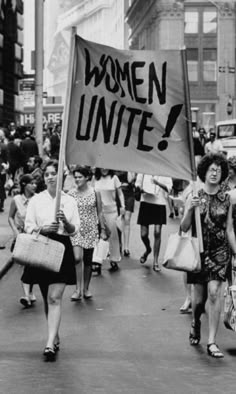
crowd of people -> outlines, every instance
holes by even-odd
[[[161,269],[159,254],[162,238],[162,226],[168,224],[168,221],[180,216],[180,229],[185,232],[189,231],[196,232],[194,217],[195,207],[200,207],[200,213],[204,251],[201,256],[202,264],[201,272],[184,275],[186,299],[179,312],[187,312],[192,308],[192,321],[189,336],[190,345],[197,346],[201,338],[201,316],[206,310],[206,303],[208,299],[208,312],[209,330],[207,351],[210,356],[220,359],[224,356],[216,343],[216,337],[221,311],[221,291],[223,283],[230,278],[232,263],[236,265],[236,242],[235,238],[236,224],[236,157],[226,158],[220,144],[216,143],[214,130],[210,130],[210,139],[208,143],[203,129],[194,134],[194,142],[199,188],[197,195],[193,195],[191,182],[155,175],[139,174],[102,168],[91,168],[81,165],[75,165],[65,169],[60,208],[54,218],[58,166],[57,162],[60,142],[60,130],[56,127],[51,136],[45,135],[44,146],[45,154],[43,158],[39,157],[36,143],[30,131],[26,130],[22,139],[12,125],[7,134],[0,130],[0,155],[1,161],[0,198],[3,210],[6,188],[12,197],[9,214],[9,222],[15,239],[18,233],[38,231],[65,245],[65,251],[61,268],[59,273],[49,273],[39,269],[25,268],[21,277],[23,292],[20,302],[25,307],[30,308],[36,300],[33,290],[35,284],[39,285],[44,301],[48,330],[48,335],[44,352],[45,359],[49,361],[54,360],[60,345],[59,329],[60,325],[62,297],[67,284],[76,286],[70,300],[76,302],[93,297],[90,286],[93,269],[93,261],[94,249],[101,238],[109,243],[108,257],[111,271],[117,271],[122,257],[128,258],[133,254],[130,250],[131,218],[134,211],[135,200],[139,201],[137,223],[140,227],[140,237],[145,249],[139,260],[143,265],[151,255],[153,271],[159,273]],[[152,225],[154,226],[154,242],[151,246],[149,232]],[[6,187],[9,178],[13,181],[10,187]],[[118,218],[122,223],[122,230],[118,224]]]

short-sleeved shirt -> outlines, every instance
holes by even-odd
[[[115,174],[112,178],[111,176],[102,177],[98,180],[95,181],[95,190],[100,192],[101,196],[102,204],[103,206],[107,206],[116,205],[116,191],[120,186],[121,188],[121,183],[117,176]]]

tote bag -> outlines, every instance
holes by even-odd
[[[21,233],[17,235],[17,236],[12,256],[16,263],[21,265],[28,266],[50,270],[55,272],[59,272],[64,255],[65,247],[62,243],[51,239],[38,233],[29,234],[25,233]]]
[[[96,245],[94,249],[92,260],[92,262],[98,264],[102,264],[104,259],[106,259],[109,251],[109,241],[106,241],[100,238]]]
[[[198,239],[192,236],[188,233],[183,234],[180,230],[178,233],[174,233],[169,236],[165,253],[164,258],[163,266],[168,269],[187,272],[199,272],[201,269],[201,262],[199,250],[199,246]]]
[[[231,330],[236,331],[236,283],[235,274],[233,270],[232,273],[232,279],[230,284],[229,282],[225,289],[224,298],[225,296],[224,303],[224,324],[226,328]]]

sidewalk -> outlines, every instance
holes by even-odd
[[[9,266],[11,258],[11,255],[10,248],[13,238],[12,230],[11,229],[8,223],[8,216],[11,199],[11,197],[8,197],[5,201],[4,208],[4,212],[0,213],[0,278],[2,277]]]

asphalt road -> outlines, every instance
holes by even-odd
[[[119,272],[110,273],[108,263],[104,264],[101,277],[94,275],[90,286],[95,298],[79,303],[71,303],[70,298],[74,287],[67,287],[63,301],[63,314],[61,328],[61,348],[56,363],[44,363],[42,356],[46,335],[46,326],[43,310],[43,306],[38,287],[34,287],[37,301],[33,309],[23,309],[18,300],[22,294],[20,282],[21,268],[16,266],[1,280],[0,293],[0,325],[1,329],[0,342],[0,393],[7,394],[75,393],[84,394],[116,394],[120,393],[147,394],[160,394],[235,393],[236,334],[225,329],[221,321],[218,338],[218,343],[225,354],[225,358],[220,360],[211,359],[206,353],[207,331],[207,315],[202,318],[202,336],[201,345],[195,348],[189,345],[188,338],[191,315],[180,315],[179,310],[184,298],[181,274],[162,269],[161,273],[153,272],[151,258],[142,266],[138,260],[143,250],[139,235],[135,213],[132,220],[131,251],[131,259],[122,259]],[[178,228],[178,220],[172,220],[163,233],[162,256],[167,233]],[[9,237],[5,218],[0,216],[1,236]],[[1,257],[6,256],[7,251],[1,251]]]

